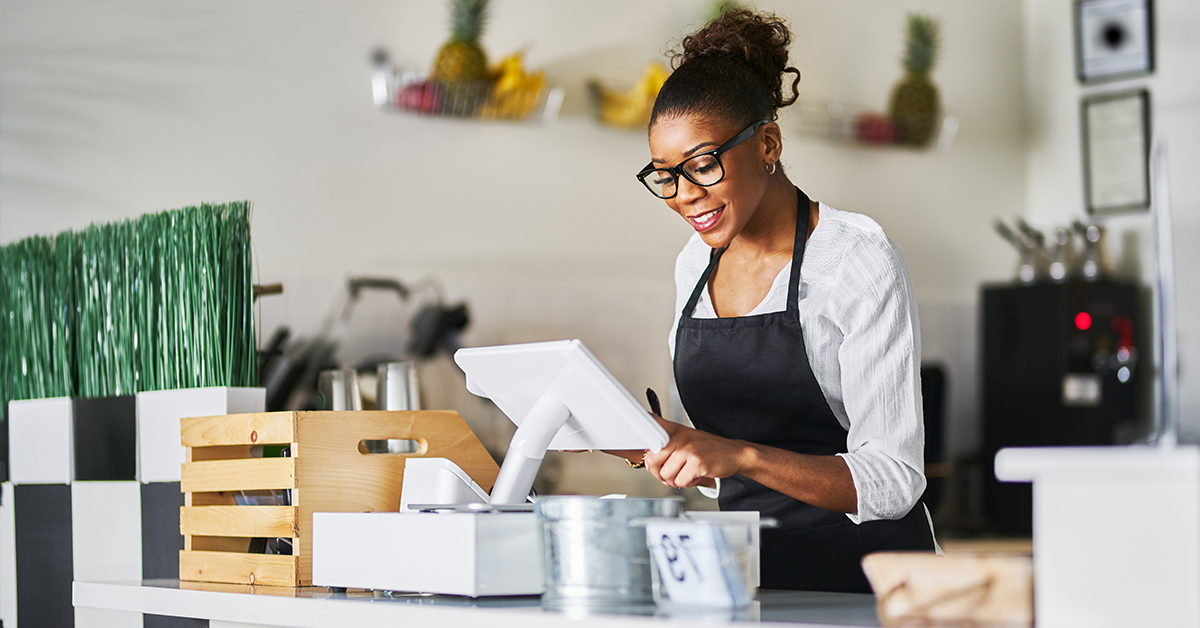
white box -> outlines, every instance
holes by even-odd
[[[142,578],[141,516],[140,483],[132,481],[88,481],[72,483],[71,488],[72,544],[73,576],[74,581],[96,582],[101,581],[136,581]],[[78,607],[75,610],[75,627],[80,628],[139,628],[144,623],[141,612],[108,610]]]
[[[472,596],[538,595],[544,591],[542,536],[541,527],[532,512],[486,513],[313,513],[313,585]]]
[[[265,411],[265,388],[209,387],[198,388],[142,392],[136,394],[137,422],[137,477],[142,482],[180,482],[181,466],[185,461],[185,448],[181,445],[180,418],[258,412]]]
[[[1020,448],[1000,450],[995,458],[995,476],[1002,481],[1033,481],[1033,546],[1036,625],[1040,628],[1144,626],[1200,626],[1200,447],[1184,446],[1166,449],[1138,447]]]
[[[44,399],[9,401],[9,450],[10,480],[15,484],[67,484],[74,479],[73,400],[65,397]]]

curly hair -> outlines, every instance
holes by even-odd
[[[776,120],[778,109],[796,102],[800,71],[788,65],[788,49],[793,38],[786,21],[774,15],[735,9],[724,14],[682,40],[680,49],[672,54],[672,64],[675,69],[658,94],[651,116],[651,129],[659,119],[694,114],[748,125],[758,120]],[[790,96],[784,96],[784,74],[795,74],[790,86]]]

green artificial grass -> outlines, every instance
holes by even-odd
[[[252,313],[252,274],[248,201],[172,210],[49,237],[34,236],[0,248],[0,401],[62,396],[87,397],[126,395],[141,391],[214,386],[257,386],[256,339]]]

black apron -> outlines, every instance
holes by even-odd
[[[803,454],[830,455],[847,452],[847,431],[838,423],[808,363],[798,311],[799,286],[810,207],[809,198],[798,189],[798,217],[785,311],[750,316],[707,319],[693,318],[694,309],[725,249],[715,251],[682,313],[676,335],[674,373],[683,405],[696,428],[727,438],[739,439]],[[806,504],[739,475],[721,479],[719,501],[720,510],[752,510],[779,520],[779,528],[762,530],[761,583],[764,588],[824,591],[871,592],[859,562],[866,553],[884,550],[934,550],[933,536],[920,502],[903,519],[852,523],[846,515]]]

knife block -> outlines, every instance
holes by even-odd
[[[314,512],[396,512],[399,508],[405,462],[410,457],[443,457],[455,462],[486,490],[490,490],[498,472],[498,466],[456,411],[306,411],[239,414],[181,419],[181,441],[186,450],[186,460],[181,469],[181,490],[185,495],[185,504],[180,510],[180,530],[185,539],[179,566],[179,580],[277,586],[310,586],[312,579],[312,516]],[[290,492],[289,505],[238,505],[236,497],[245,491]],[[250,553],[254,538],[283,538],[292,540],[292,555]],[[415,453],[369,453],[367,442],[392,439],[416,441]],[[261,457],[262,446],[287,445],[290,457]]]

